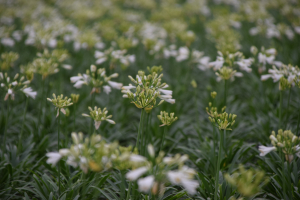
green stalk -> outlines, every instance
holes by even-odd
[[[42,94],[41,98],[42,100],[40,102],[40,106],[38,115],[38,119],[37,128],[38,132],[36,133],[40,134],[40,128],[41,116],[43,105],[44,98],[44,94],[45,86],[44,88],[45,84],[45,81],[42,77]]]
[[[223,135],[221,131],[220,133],[220,145],[218,155],[217,167],[216,176],[215,189],[214,196],[214,200],[215,200],[219,199],[217,198],[219,177],[220,166],[222,149],[223,147],[222,148]],[[226,129],[224,129],[224,136],[226,133]]]
[[[300,116],[300,112],[298,111],[299,114],[298,115],[297,126],[296,135],[300,135],[298,133],[299,128]]]
[[[59,152],[60,144],[60,118],[61,112],[60,114],[60,109],[57,111],[59,112],[58,116],[58,120],[57,118],[58,122],[58,145],[57,148],[58,146],[58,150]],[[59,177],[58,175],[59,181],[59,197],[60,195],[60,184],[61,186],[60,181],[60,166],[58,162],[58,171]]]
[[[73,116],[73,131],[75,131],[75,127],[76,115],[76,103],[74,103],[74,107]]]
[[[291,88],[289,88],[288,99],[287,111],[286,116],[286,126],[284,127],[287,127],[288,118],[289,116],[289,112],[290,100]]]
[[[10,98],[9,96],[7,103],[7,114],[6,112],[7,116],[6,114],[5,127],[4,136],[3,149],[2,153],[4,157],[4,155],[6,144],[6,140],[7,132],[8,124],[10,109]]]
[[[224,106],[226,106],[227,102],[227,85],[228,81],[226,80],[224,80],[225,84],[224,82]]]
[[[92,109],[94,109],[95,97],[95,91],[92,95],[91,104]],[[90,135],[92,135],[94,130],[93,129],[93,120],[91,120],[90,127],[90,132],[89,130]]]
[[[282,98],[283,92],[284,91],[280,90],[280,102],[279,117],[279,128],[278,129],[282,128],[281,127],[282,119],[282,106],[283,108],[282,103]]]
[[[150,118],[150,113],[146,113],[146,127],[145,125],[146,129],[145,134],[144,134],[142,139],[143,143],[143,150],[142,155],[145,156],[146,156],[147,152],[147,147],[149,143],[149,136],[150,136],[148,124],[149,126],[150,122],[149,124]]]
[[[128,185],[129,185],[127,192],[127,195],[126,200],[129,200],[130,199],[131,187],[132,183],[130,181]]]
[[[163,133],[161,139],[161,143],[160,147],[159,152],[163,149],[163,145],[164,143],[165,137],[167,126],[164,126],[163,131]]]
[[[141,113],[140,120],[139,124],[138,135],[136,143],[136,147],[138,148],[138,152],[141,153],[141,146],[140,148],[141,144],[140,146],[141,141],[139,140],[141,140],[141,136],[143,127],[144,113],[145,112],[144,109],[141,109]]]
[[[21,131],[20,135],[19,144],[19,148],[17,149],[21,150],[22,143],[22,139],[24,127],[25,118],[27,110],[29,97],[26,97],[25,109],[23,115],[23,119]]]
[[[125,175],[125,171],[123,170],[121,170],[121,180],[120,191],[120,195],[121,199],[124,199],[125,197],[125,182],[126,184]]]

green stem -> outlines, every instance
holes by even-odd
[[[224,106],[228,105],[227,104],[227,87],[228,81],[226,80],[224,80],[225,84],[224,82]]]
[[[143,150],[143,154],[141,155],[146,156],[147,154],[147,147],[149,143],[149,137],[150,139],[149,135],[150,137],[149,129],[148,125],[150,124],[150,113],[146,113],[146,129],[143,139],[143,148],[144,146]]]
[[[289,89],[288,98],[288,103],[287,107],[286,120],[286,126],[284,127],[287,127],[288,120],[289,114],[290,98],[291,90],[291,88]]]
[[[300,135],[298,133],[299,128],[300,116],[300,112],[298,111],[299,114],[298,115],[297,126],[296,135]]]
[[[281,127],[282,119],[282,106],[283,108],[282,103],[282,97],[283,99],[282,94],[283,96],[283,92],[284,91],[280,90],[280,102],[279,117],[279,128],[278,129],[282,128]]]
[[[167,126],[164,126],[163,131],[162,137],[161,140],[161,145],[159,151],[160,152],[163,148],[163,146],[165,138],[166,130]]]
[[[95,97],[95,91],[92,95],[91,104],[92,109],[94,109]],[[91,120],[90,129],[89,134],[92,135],[94,130],[93,129],[94,125],[93,124],[94,120]]]
[[[76,115],[76,103],[74,103],[74,107],[73,116],[74,114],[73,119],[73,131],[75,131],[75,127]]]
[[[10,110],[10,98],[8,98],[7,105],[7,110],[5,124],[4,138],[3,147],[3,152],[2,150],[3,157],[4,155],[6,144],[7,131],[8,127],[9,116]]]
[[[59,152],[60,144],[60,117],[61,113],[60,112],[60,108],[58,112],[59,112],[59,113],[57,121],[58,119],[58,145],[57,148]],[[60,195],[60,189],[61,191],[60,186],[61,186],[60,181],[60,166],[58,162],[58,172],[59,186],[59,197]]]
[[[21,150],[22,142],[23,133],[24,127],[25,118],[27,110],[29,98],[30,97],[26,97],[25,109],[23,115],[22,127],[21,130],[19,142],[19,150]]]
[[[220,165],[222,152],[223,146],[222,148],[223,134],[221,131],[220,133],[220,145],[218,154],[217,169],[215,178],[216,178],[215,186],[214,199],[215,200],[217,200],[218,199],[217,195],[219,186],[219,177]],[[224,135],[226,134],[226,129],[224,129]]]
[[[40,129],[41,115],[43,106],[44,98],[44,94],[45,86],[44,88],[45,84],[45,81],[42,77],[42,94],[41,98],[42,100],[40,102],[40,107],[38,117],[37,130],[39,131],[36,133],[40,134]]]
[[[130,199],[131,187],[132,183],[130,181],[128,185],[129,185],[127,192],[127,195],[126,200],[129,200]]]
[[[137,149],[138,147],[138,152],[141,153],[141,146],[140,148],[141,144],[140,146],[141,141],[139,140],[141,140],[141,136],[143,127],[144,113],[145,112],[144,109],[141,109],[141,113],[139,125],[138,134],[136,144]]]

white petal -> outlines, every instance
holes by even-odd
[[[152,187],[152,186],[154,182],[154,176],[152,175],[150,176],[148,176],[144,178],[142,178],[137,181],[140,193],[141,192],[143,192],[148,193]]]
[[[137,179],[149,170],[148,169],[147,167],[141,167],[139,168],[129,172],[126,174],[126,178],[131,181],[135,181]]]
[[[122,83],[112,82],[114,81],[108,81],[108,84],[112,87],[116,89],[121,89],[123,85]]]

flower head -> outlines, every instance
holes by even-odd
[[[98,129],[102,121],[106,120],[108,122],[112,124],[116,124],[115,123],[114,121],[110,119],[113,116],[111,115],[107,116],[108,111],[107,110],[105,107],[102,111],[101,108],[97,108],[96,105],[93,110],[91,107],[88,107],[88,108],[90,111],[90,115],[86,114],[82,114],[83,116],[92,118],[94,120],[95,124],[96,131]]]

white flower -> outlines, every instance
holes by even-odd
[[[130,161],[135,162],[144,162],[148,160],[144,157],[140,155],[132,154],[130,157]]]
[[[135,181],[136,180],[141,176],[148,171],[148,168],[146,167],[141,167],[139,168],[129,172],[126,174],[126,178],[131,181]]]
[[[48,42],[48,46],[52,48],[55,48],[57,45],[57,40],[55,39],[50,39]]]
[[[37,92],[32,90],[32,89],[33,88],[29,87],[27,88],[26,88],[22,90],[27,97],[29,96],[34,99],[35,99],[35,98],[37,94]]]
[[[83,85],[87,83],[84,81],[80,81],[82,80],[78,81],[74,84],[75,89],[76,88],[81,88],[82,86]]]
[[[72,66],[68,64],[64,64],[61,66],[65,69],[70,70],[72,69]]]
[[[186,47],[180,47],[178,51],[177,58],[176,56],[176,61],[179,62],[186,60],[189,58],[189,49]]]
[[[272,64],[275,58],[275,56],[273,55],[269,56],[269,57],[264,54],[260,53],[259,52],[258,59],[260,64],[261,62],[264,66],[266,63],[271,64]]]
[[[58,161],[62,158],[61,154],[57,152],[50,152],[45,155],[48,157],[48,158],[46,162],[49,164],[52,164],[52,166],[55,166]]]
[[[115,121],[108,119],[105,120],[111,124],[116,124]]]
[[[152,175],[150,176],[148,176],[144,178],[142,178],[137,181],[140,193],[141,192],[143,192],[148,193],[152,187],[152,186],[154,182],[154,176]]]
[[[180,170],[178,171],[169,171],[167,174],[167,176],[171,183],[175,185],[181,185],[186,189],[188,193],[192,195],[196,193],[196,189],[199,185],[199,183],[191,178],[195,175],[195,171],[185,166]]]
[[[197,191],[196,189],[198,188],[199,184],[196,180],[183,179],[182,181],[182,185],[187,191],[190,195],[194,195]]]
[[[13,39],[9,38],[3,38],[2,37],[1,42],[4,46],[9,46],[10,47],[14,46],[15,43]]]
[[[260,156],[264,156],[272,151],[276,150],[276,147],[268,147],[261,145],[263,146],[259,146],[259,151],[261,152],[260,155]]]
[[[224,58],[220,56],[218,56],[216,61],[212,62],[209,62],[209,67],[213,67],[213,68],[215,71],[218,70],[223,66],[224,62]]]
[[[111,87],[109,86],[103,86],[104,91],[107,95],[108,94],[111,92]]]
[[[114,81],[108,81],[108,84],[113,88],[117,89],[121,89],[123,85],[122,83],[112,82]]]
[[[172,90],[170,90],[158,89],[158,91],[166,95],[172,95]]]

